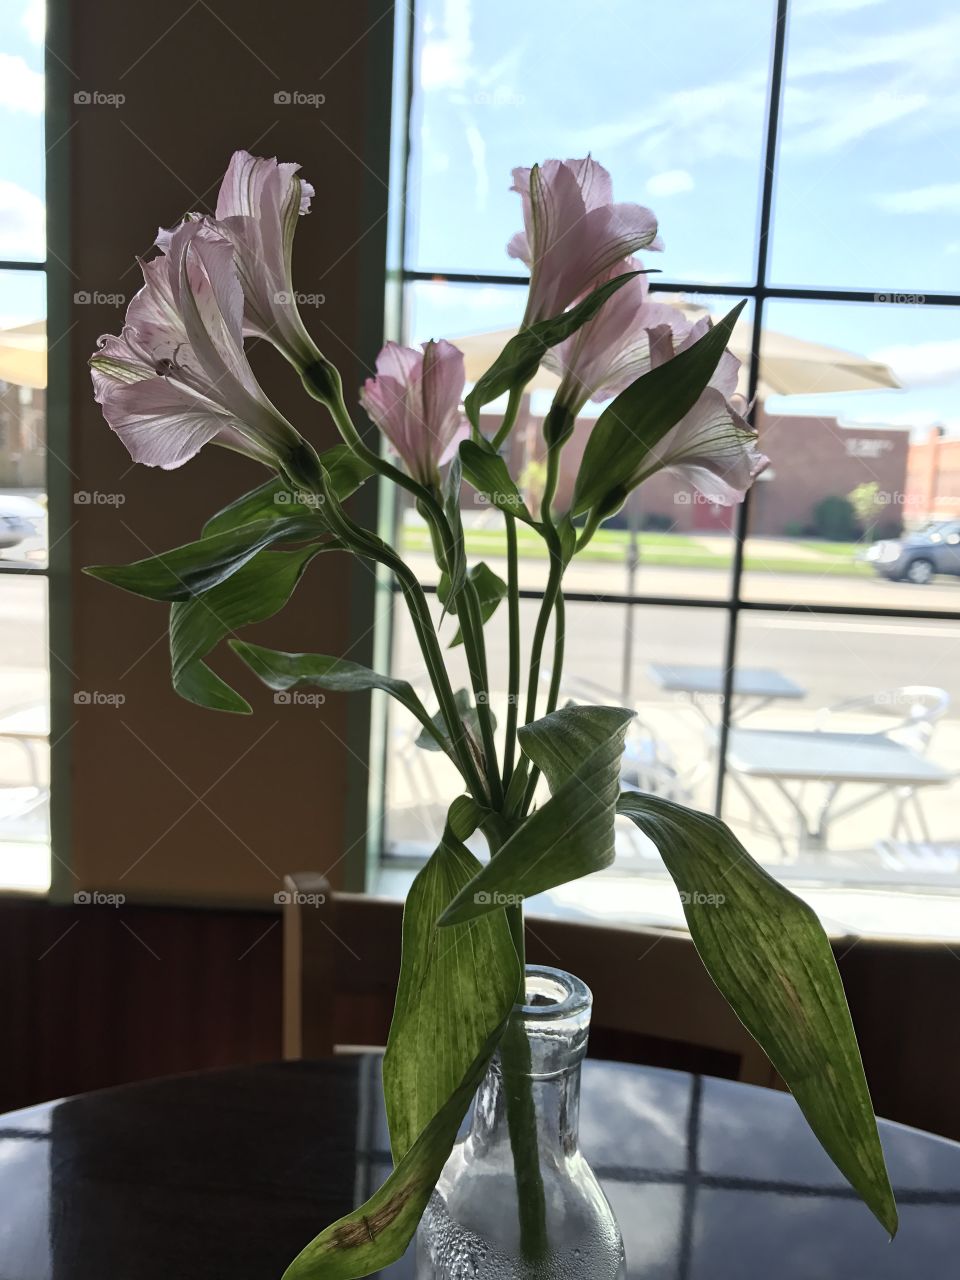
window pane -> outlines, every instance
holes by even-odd
[[[569,700],[630,706],[638,709],[624,755],[623,783],[704,808],[712,807],[716,783],[715,760],[708,751],[719,715],[720,672],[726,622],[722,610],[570,603],[567,608],[567,634],[561,704]],[[391,703],[387,759],[386,849],[391,854],[423,856],[432,851],[439,837],[448,806],[462,788],[453,766],[437,752],[427,752],[415,745],[419,725],[406,711]],[[560,888],[532,903],[533,911],[587,912],[594,916],[681,924],[681,906],[656,851],[626,822],[618,837],[618,861],[610,871]],[[434,707],[417,645],[402,602],[396,601],[392,673],[413,682],[429,707]],[[501,610],[485,627],[491,680],[491,703],[500,725],[505,721],[507,685],[506,617]],[[521,601],[524,664],[538,607],[537,601]],[[469,684],[461,649],[450,658],[455,689]],[[541,713],[547,689],[544,682],[540,705]],[[453,632],[448,618],[442,634]],[[481,854],[485,846],[480,838],[475,849]]]
[[[50,878],[49,830],[49,756],[48,741],[49,673],[47,663],[46,581],[42,577],[0,574],[0,793],[0,882],[4,887],[48,889]]]
[[[960,606],[960,549],[955,555],[949,527],[932,536],[922,531],[932,521],[960,521],[960,421],[956,409],[960,388],[960,310],[926,305],[857,305],[775,301],[768,304],[761,350],[761,446],[772,462],[751,495],[750,532],[746,550],[745,594],[754,599],[866,606],[957,610]]]
[[[41,0],[24,0],[23,4],[6,4],[0,14],[0,126],[4,141],[2,170],[0,174],[0,259],[15,261],[38,261],[45,257],[44,175],[44,137],[43,132],[44,80],[43,69],[44,5]]]
[[[957,895],[960,891],[960,831],[956,778],[960,760],[960,681],[956,662],[960,622],[837,615],[803,620],[786,614],[749,614],[741,617],[737,668],[772,667],[796,689],[791,696],[776,695],[749,715],[733,718],[725,793],[725,815],[750,851],[785,881],[797,887],[835,927],[876,934],[957,936]]]
[[[0,271],[0,568],[6,561],[44,566],[47,558],[46,459],[46,329],[45,274],[41,271]]]
[[[552,157],[593,155],[614,174],[616,198],[650,205],[658,215],[668,252],[659,260],[669,279],[735,282],[752,278],[774,5],[764,0],[736,0],[723,6],[699,5],[693,23],[685,6],[643,6],[642,18],[632,0],[598,0],[587,9],[579,0],[557,0],[549,6],[493,0],[479,6],[426,0],[418,3],[408,203],[410,214],[409,268],[524,273],[522,265],[506,256],[505,245],[520,225],[520,198],[507,192],[513,167]]]
[[[838,3],[834,0],[791,0],[773,242],[772,277],[778,284],[887,290],[900,289],[956,292],[960,286],[960,239],[957,232],[960,186],[956,181],[954,101],[960,66],[960,14],[952,0],[929,0],[921,6]]]
[[[660,473],[634,493],[625,508],[604,527],[570,567],[565,580],[568,591],[649,596],[724,598],[729,594],[735,509],[715,505],[670,473]],[[439,281],[413,283],[407,289],[407,331],[413,343],[443,335],[465,350],[468,380],[473,381],[489,366],[521,321],[526,291],[521,287],[450,284]],[[558,380],[543,367],[536,375],[507,448],[508,463],[532,508],[538,503],[543,421]],[[463,500],[469,553],[487,559],[500,574],[505,574],[503,518],[467,489]],[[400,503],[404,545],[427,581],[437,581],[426,526],[409,501]],[[589,433],[601,406],[587,405],[572,440],[564,449],[558,494],[560,506],[569,499]],[[523,588],[542,589],[546,582],[548,565],[542,541],[531,529],[519,528],[520,583]],[[731,309],[736,299],[657,293],[658,300],[675,304],[692,320],[707,312],[718,318]],[[735,333],[733,348],[742,359],[741,392],[746,393],[752,326],[749,307]],[[494,434],[504,403],[490,405],[486,434]]]

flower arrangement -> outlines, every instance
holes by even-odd
[[[714,981],[791,1089],[827,1153],[891,1234],[898,1220],[849,1013],[828,941],[812,910],[761,869],[721,821],[654,795],[620,789],[620,759],[632,711],[612,706],[559,706],[564,640],[563,574],[599,528],[650,475],[671,468],[718,503],[738,502],[764,465],[753,431],[734,406],[739,362],[726,348],[739,306],[718,324],[692,323],[650,295],[641,253],[661,250],[656,219],[646,207],[614,201],[610,176],[594,159],[555,161],[513,171],[524,224],[507,249],[530,268],[529,292],[522,327],[465,397],[464,355],[442,338],[417,350],[388,342],[359,401],[387,442],[389,457],[365,442],[347,405],[337,370],[315,345],[298,312],[292,277],[293,235],[314,194],[295,166],[237,152],[229,163],[213,217],[196,212],[160,236],[120,335],[103,337],[91,362],[95,393],[107,421],[137,462],[173,470],[211,443],[240,452],[268,469],[269,479],[209,518],[197,540],[134,564],[88,568],[94,577],[170,605],[172,680],[177,693],[206,708],[248,713],[250,706],[205,660],[222,640],[270,688],[386,692],[421,722],[423,746],[445,753],[463,779],[440,843],[410,889],[404,915],[402,969],[382,1073],[395,1169],[371,1200],[319,1234],[289,1266],[292,1280],[364,1277],[401,1255],[416,1229],[474,1093],[523,987],[523,899],[611,864],[615,817],[629,818],[656,845],[681,894],[690,933]],[[237,630],[280,611],[317,555],[334,552],[359,555],[391,570],[413,623],[437,703],[432,711],[408,683],[338,657],[271,650],[236,638]],[[395,548],[350,517],[349,496],[375,476],[410,493],[431,534],[444,616],[438,622],[419,579]],[[334,422],[342,442],[322,453],[269,402],[244,352],[247,337],[265,338],[280,351]],[[500,451],[516,422],[523,392],[543,361],[561,380],[543,424],[543,480],[539,509],[530,510]],[[467,558],[459,504],[464,479],[503,515],[508,581]],[[517,520],[535,530],[546,546],[550,573],[524,663],[517,584]],[[502,602],[510,642],[505,724],[498,730],[490,704],[484,632]],[[606,404],[592,426],[567,510],[556,504],[561,454],[588,399]],[[439,639],[444,627],[465,650],[471,687],[454,690]],[[481,409],[505,397],[506,407],[491,437],[480,431]],[[520,1124],[511,1127],[518,1173],[531,1159]],[[479,829],[490,848],[482,864],[464,843]],[[544,698],[541,673],[548,634],[553,638],[549,685]],[[703,894],[724,902],[721,909],[698,909]],[[536,1197],[535,1177],[520,1192]]]

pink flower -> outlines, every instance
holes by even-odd
[[[361,402],[371,419],[386,436],[405,464],[410,475],[425,485],[435,485],[438,481],[438,468],[449,460],[468,431],[460,406],[465,380],[464,356],[460,350],[445,340],[427,342],[421,352],[389,341],[376,359],[376,377],[366,380],[361,392]]]
[[[126,446],[134,461],[167,469],[181,466],[210,441],[236,450],[269,465],[279,465],[305,448],[302,438],[276,410],[260,387],[244,354],[242,330],[243,295],[234,260],[234,247],[208,219],[186,221],[166,239],[167,253],[141,265],[145,283],[130,303],[121,336],[105,335],[90,362],[96,397],[107,421]]]
[[[556,400],[576,416],[587,400],[602,401],[619,394],[635,380],[694,344],[711,324],[707,316],[691,325],[678,308],[651,300],[645,275],[640,275],[623,285],[577,333],[545,354],[545,363],[562,377]],[[631,483],[635,484],[666,467],[681,475],[712,500],[724,506],[740,500],[768,460],[756,450],[756,434],[730,402],[736,391],[741,361],[727,349],[695,407],[649,453],[647,464]],[[640,265],[630,261],[617,267],[610,276]]]
[[[525,230],[512,238],[507,247],[509,255],[525,262],[531,270],[530,288],[523,326],[561,314],[571,303],[591,290],[612,267],[642,248],[661,249],[655,215],[640,205],[613,202],[609,172],[588,156],[579,160],[548,160],[541,166],[515,169],[513,189],[521,194]]]
[[[650,369],[649,329],[658,325],[667,325],[683,335],[689,330],[689,323],[677,308],[651,301],[647,276],[638,274],[604,302],[597,314],[568,339],[552,348],[545,354],[544,363],[562,378],[556,399],[576,415],[588,400],[603,401],[617,394]],[[630,260],[617,264],[604,278],[612,278],[641,268],[640,261]]]
[[[244,296],[243,334],[267,339],[300,371],[322,359],[300,318],[292,278],[292,246],[298,218],[308,212],[314,188],[296,176],[300,165],[252,156],[244,151],[234,152],[219,191],[216,208],[216,229],[233,244],[237,271]],[[159,231],[157,245],[165,252],[175,231]],[[196,220],[203,216],[193,212],[187,219]]]
[[[640,476],[640,480],[660,469],[669,469],[695,487],[709,500],[719,505],[730,505],[742,501],[748,488],[769,463],[769,459],[757,450],[757,434],[730,403],[736,392],[740,360],[729,351],[725,351],[713,376],[692,410],[666,434],[651,452],[651,465]],[[694,344],[710,327],[710,317],[704,317],[690,327],[685,336],[679,336],[669,325],[658,325],[649,331],[651,367],[657,368]]]

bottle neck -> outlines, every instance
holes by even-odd
[[[588,988],[581,981],[560,971],[537,966],[526,967],[526,1004],[515,1007],[498,1051],[494,1057],[477,1094],[470,1138],[477,1153],[508,1141],[511,1107],[515,1124],[519,1113],[527,1114],[535,1125],[541,1159],[561,1160],[578,1152],[581,1063],[586,1053],[592,998]]]

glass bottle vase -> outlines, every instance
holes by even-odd
[[[583,981],[549,967],[526,966],[526,1004],[515,1007],[503,1039],[476,1096],[471,1127],[453,1149],[421,1221],[416,1240],[416,1280],[624,1280],[627,1274],[621,1234],[607,1199],[578,1146],[581,1062],[586,1052],[592,997]]]

